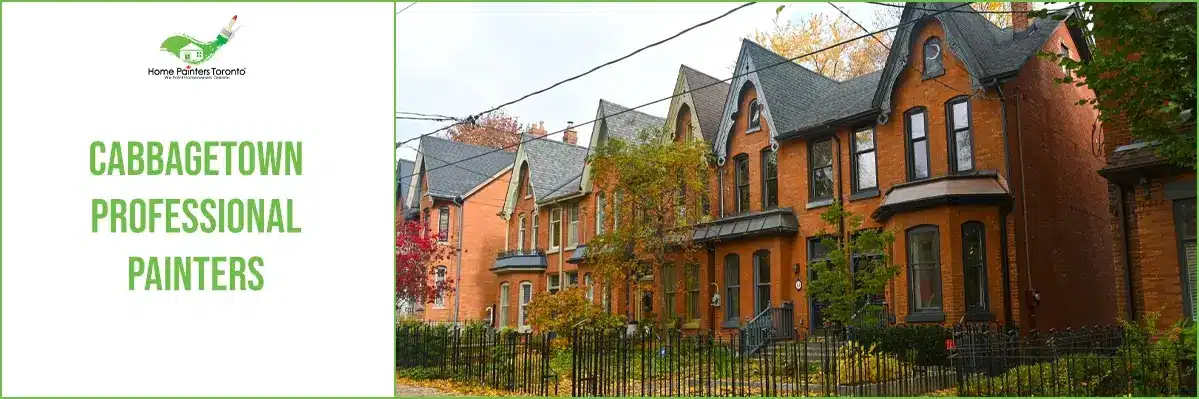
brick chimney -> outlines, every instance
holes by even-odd
[[[544,122],[539,122],[535,124],[529,126],[527,133],[535,137],[541,137],[546,136],[547,132],[544,127]]]
[[[569,144],[576,144],[577,146],[578,132],[574,128],[573,121],[568,121],[566,129],[563,133],[562,141]]]
[[[1017,32],[1027,30],[1031,22],[1028,14],[1031,10],[1031,2],[1010,2],[1012,19],[1011,22],[1013,31]]]

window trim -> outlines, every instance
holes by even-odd
[[[678,318],[678,314],[676,310],[677,306],[678,292],[678,283],[677,285],[678,270],[675,264],[671,263],[662,266],[663,302],[664,308],[661,313],[669,317]]]
[[[990,309],[991,302],[989,296],[989,280],[987,252],[986,226],[983,222],[976,220],[971,220],[961,224],[961,242],[963,282],[963,291],[967,320],[974,321],[988,321],[993,319]],[[967,300],[966,293],[975,288],[967,286],[966,279],[970,272],[971,265],[967,262],[966,242],[968,229],[977,229],[981,240],[980,256],[981,264],[981,274],[979,283],[982,287],[981,308]]]
[[[935,322],[944,321],[945,316],[944,311],[945,303],[944,290],[940,257],[941,253],[939,226],[925,224],[912,227],[905,231],[905,245],[906,249],[908,284],[907,288],[909,311],[906,322]],[[933,232],[934,263],[937,277],[936,294],[941,296],[941,307],[936,309],[917,310],[916,305],[916,294],[914,290],[915,274],[912,245],[912,236],[917,233],[928,232]]]
[[[557,273],[546,273],[547,281],[547,292],[554,293],[561,291],[563,287],[562,276]]]
[[[498,325],[501,329],[507,326],[508,316],[508,312],[510,312],[510,285],[507,281],[500,284],[499,290],[500,292],[499,305],[500,311],[497,319]]]
[[[450,232],[449,207],[444,205],[439,207],[438,232],[438,242],[448,242]]]
[[[533,295],[533,284],[529,281],[526,280],[519,283],[518,298],[518,314],[517,327],[522,329],[529,326],[527,318],[527,313],[526,309],[529,302],[530,302]],[[529,292],[529,300],[525,301],[525,292]]]
[[[740,321],[739,302],[735,304],[730,302],[735,298],[740,300],[740,264],[739,255],[735,253],[728,253],[724,258],[725,299],[723,304],[722,327],[740,327]],[[730,269],[735,269],[732,274]]]
[[[928,179],[932,177],[931,149],[928,144],[929,136],[928,126],[929,126],[927,107],[918,106],[910,109],[904,112],[904,138],[906,155],[905,160],[907,176],[907,181],[911,182]],[[924,156],[927,169],[927,176],[917,178],[915,171],[915,159],[914,144],[917,140],[912,139],[912,128],[911,118],[916,114],[923,114],[923,126],[924,136],[919,140],[925,142],[925,152]]]
[[[944,41],[940,36],[931,36],[922,43],[921,50],[921,74],[922,80],[932,79],[944,75],[946,72],[944,53],[945,52]],[[940,69],[939,73],[929,75],[927,63],[928,58],[925,53],[926,47],[931,40],[936,40],[938,48],[937,59],[940,65]]]
[[[851,154],[851,200],[871,197],[879,195],[878,184],[878,166],[877,135],[873,125],[867,125],[850,130]],[[859,156],[868,153],[874,153],[874,175],[875,179],[874,186],[863,188],[859,185],[860,165],[858,158]],[[856,134],[864,131],[869,131],[871,140],[871,148],[867,150],[857,150]]]
[[[595,225],[596,229],[595,233],[597,236],[603,234],[606,221],[606,197],[603,191],[597,193],[596,198],[595,221]]]
[[[754,133],[761,130],[761,103],[756,96],[747,104],[747,123],[746,134]]]
[[[771,307],[772,281],[770,274],[771,269],[770,260],[770,252],[765,249],[756,250],[752,255],[754,274],[754,292],[753,290],[755,316],[761,312]],[[767,273],[765,282],[762,277],[761,270],[763,265],[760,263],[764,256],[765,264]],[[761,298],[758,291],[763,288],[767,289],[767,294],[766,298]]]
[[[945,103],[947,139],[947,157],[950,174],[957,174],[973,172],[977,169],[976,154],[974,150],[974,142],[972,112],[972,107],[969,96],[961,95],[950,99]],[[958,170],[957,135],[964,132],[970,139],[970,168]],[[966,103],[966,119],[967,125],[965,129],[955,129],[953,122],[954,122],[953,106],[959,103]]]
[[[518,239],[517,248],[523,252],[526,248],[526,216],[524,213],[520,213],[518,220],[519,225],[518,228]]]
[[[566,241],[567,249],[572,249],[577,247],[580,241],[580,229],[579,231],[580,220],[579,209],[577,205],[566,206]]]
[[[778,207],[778,199],[779,195],[778,182],[778,161],[777,152],[768,147],[760,151],[761,198],[761,210],[774,209]],[[774,157],[774,174],[773,178],[767,177],[767,168],[769,157]],[[769,184],[773,180],[774,184],[774,204],[769,203]]]
[[[834,156],[836,149],[833,145],[833,139],[831,136],[808,141],[808,195],[809,203],[830,200],[836,196],[835,180],[832,175],[835,171],[835,163]],[[815,154],[814,148],[819,144],[824,142],[828,142],[830,147],[829,162],[828,166],[820,166],[819,169],[829,168],[830,193],[826,196],[818,196],[815,191],[817,186],[814,183],[816,179],[816,168],[814,164]]]
[[[556,207],[551,209],[550,214],[550,227],[549,250],[552,251],[556,251],[561,247],[562,241],[561,235],[562,231],[561,226],[562,216],[561,207]]]
[[[448,268],[443,265],[439,265],[434,270],[434,275],[435,287],[443,284],[448,278]],[[442,309],[446,308],[445,300],[446,300],[446,290],[441,290],[438,295],[434,300],[433,305],[434,309]]]
[[[1196,287],[1191,287],[1190,285],[1186,261],[1185,246],[1186,241],[1195,241],[1196,237],[1192,236],[1188,238],[1187,233],[1184,229],[1184,218],[1189,217],[1195,217],[1193,212],[1183,212],[1182,209],[1189,201],[1195,208],[1196,197],[1190,197],[1188,198],[1178,198],[1171,201],[1171,205],[1175,227],[1178,262],[1180,270],[1180,284],[1183,294],[1183,305],[1184,317],[1194,321],[1197,304],[1186,294],[1193,293]]]
[[[736,213],[738,214],[750,212],[750,190],[749,171],[748,154],[742,153],[734,157],[733,170],[734,168],[734,198]],[[743,185],[746,192],[744,203],[742,203],[742,195],[739,193]],[[744,176],[740,175],[742,161],[744,164]]]

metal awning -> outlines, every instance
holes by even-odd
[[[587,251],[587,245],[578,245],[573,251],[571,257],[566,260],[567,263],[576,264],[582,263],[586,255]]]
[[[491,270],[496,273],[501,273],[515,271],[544,271],[548,266],[544,252],[537,250],[531,251],[511,251],[501,252],[498,256]]]
[[[969,204],[980,204],[1007,205],[1012,202],[1013,197],[1003,176],[993,171],[981,171],[975,173],[943,176],[929,179],[895,185],[888,190],[878,208],[873,212],[872,217],[877,220],[884,220],[898,213],[944,205]]]
[[[760,236],[798,234],[798,222],[791,208],[778,208],[759,212],[728,217],[696,227],[693,234],[693,240],[697,242],[721,241]]]

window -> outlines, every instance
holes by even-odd
[[[735,166],[736,202],[736,208],[738,213],[749,211],[749,201],[750,197],[749,190],[749,175],[748,156],[745,154],[741,154],[734,158]]]
[[[1069,47],[1064,43],[1059,43],[1060,47],[1058,55],[1062,59],[1072,59],[1071,55],[1071,51]],[[1064,66],[1061,67],[1063,73],[1069,75],[1069,70]]]
[[[439,210],[439,233],[438,240],[442,242],[448,241],[449,229],[449,208],[445,206],[441,206]]]
[[[531,301],[532,293],[532,286],[531,282],[525,281],[520,283],[519,313],[519,326],[524,327],[528,325],[527,320],[526,306]]]
[[[1197,277],[1196,266],[1196,198],[1174,200],[1175,223],[1176,235],[1178,237],[1179,257],[1183,280],[1181,286],[1183,292],[1190,293],[1183,298],[1186,314],[1193,320],[1199,320],[1199,314],[1196,310],[1199,297],[1196,292]]]
[[[652,313],[653,313],[653,292],[650,288],[641,292],[641,306],[637,315],[637,319],[642,319]]]
[[[739,257],[737,254],[728,254],[725,258],[724,273],[726,290],[724,302],[725,324],[739,324],[739,314],[740,278]]]
[[[606,202],[604,192],[599,192],[597,195],[595,214],[596,235],[604,234],[604,226],[606,222]]]
[[[929,155],[926,131],[927,129],[926,112],[924,108],[916,108],[905,113],[905,126],[907,142],[907,172],[909,181],[924,179],[929,177]]]
[[[923,63],[923,76],[925,79],[939,76],[945,73],[943,62],[941,40],[937,37],[931,37],[925,41],[923,49],[924,62]]]
[[[831,199],[833,195],[833,148],[831,139],[824,139],[809,143],[809,173],[810,201],[816,201],[820,200]]]
[[[438,308],[443,308],[445,305],[444,301],[445,299],[445,293],[447,274],[447,270],[445,266],[438,266],[435,271],[435,283],[434,285],[437,289],[439,294],[434,300],[434,306]]]
[[[962,224],[962,244],[966,308],[968,313],[985,313],[989,311],[988,302],[987,287],[985,239],[984,225],[980,222],[972,221]]]
[[[910,229],[907,233],[907,239],[909,271],[909,293],[911,313],[941,313],[942,309],[941,278],[939,262],[939,234],[936,226],[923,226]]]
[[[578,287],[578,272],[576,271],[566,272],[567,277],[567,281],[568,287]]]
[[[501,328],[507,327],[507,323],[510,306],[509,303],[509,291],[510,287],[508,283],[506,282],[501,284],[500,289],[499,307],[500,313],[498,319],[498,326]]]
[[[561,239],[561,208],[555,208],[551,210],[550,231],[550,239],[549,250],[556,250],[560,247]]]
[[[524,185],[525,193],[524,198],[531,198],[533,191],[533,187],[531,181],[530,175],[528,172],[528,165],[526,162],[524,170]]]
[[[537,224],[538,214],[535,209],[533,212],[533,234],[529,238],[529,249],[537,249],[537,228],[539,227]]]
[[[686,286],[686,319],[690,321],[697,321],[700,319],[699,310],[700,290],[699,292],[699,265],[695,263],[690,263],[685,266],[685,273],[684,277]]]
[[[556,273],[547,275],[548,281],[548,291],[551,293],[555,293],[559,291],[560,287],[560,275]]]
[[[873,127],[865,127],[854,132],[853,143],[854,141],[853,158],[852,156],[853,165],[852,190],[856,192],[873,189],[877,189],[877,172],[875,138]]]
[[[760,250],[754,253],[753,259],[755,275],[755,314],[760,314],[770,307],[770,291],[771,284],[770,255],[768,251],[764,250]]]
[[[567,232],[567,245],[570,247],[577,247],[579,240],[579,217],[577,205],[573,205],[567,208],[568,225]]]
[[[594,301],[594,287],[592,279],[592,276],[589,272],[584,275],[584,284],[586,287],[586,297],[589,303]]]
[[[859,272],[867,273],[885,259],[881,251],[876,252],[856,252],[852,254],[851,272],[854,277],[854,288],[856,289],[860,286],[859,282],[862,281],[859,277]],[[855,307],[859,308],[867,303],[878,305],[886,304],[885,295],[881,287],[878,291],[866,294]]]
[[[949,136],[949,164],[951,172],[966,172],[974,169],[974,163],[972,145],[972,139],[970,111],[968,97],[964,96],[951,100],[947,105]]]
[[[778,196],[777,153],[768,148],[762,151],[761,157],[762,188],[762,209],[770,209],[778,206]]]
[[[662,271],[664,275],[662,279],[664,296],[664,305],[663,314],[670,317],[678,316],[675,310],[677,286],[677,272],[676,268],[673,264],[663,265]]]
[[[703,212],[703,215],[711,215],[710,192],[710,183],[707,168],[702,173],[702,190],[701,204]]]
[[[522,251],[526,249],[526,218],[524,214],[521,214],[518,221],[519,225],[518,227],[517,248]]]
[[[760,119],[760,105],[757,99],[752,99],[747,107],[749,112],[747,133],[760,130],[761,117]]]

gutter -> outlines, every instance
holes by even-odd
[[[1130,236],[1128,219],[1128,215],[1125,211],[1127,203],[1124,193],[1124,187],[1116,185],[1117,193],[1119,196],[1117,214],[1117,218],[1119,235],[1119,239],[1121,246],[1121,260],[1124,273],[1125,287],[1125,293],[1126,319],[1131,320],[1137,319],[1133,296],[1133,289],[1131,265],[1130,244]]]
[[[461,278],[462,264],[462,239],[464,215],[464,199],[461,197],[456,197],[454,201],[458,211],[458,228],[456,249],[457,255],[457,260],[455,286],[455,299],[453,320],[456,324],[459,319],[460,301],[461,293],[460,288],[462,277]]]

